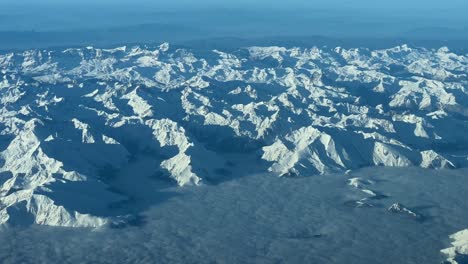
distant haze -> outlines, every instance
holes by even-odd
[[[62,45],[141,43],[167,41],[171,42],[220,38],[249,38],[308,36],[320,36],[341,39],[345,38],[402,39],[406,42],[416,39],[420,40],[439,41],[435,46],[455,44],[459,47],[466,47],[468,36],[468,0],[447,0],[443,1],[427,0],[395,0],[391,1],[371,0],[297,0],[280,1],[276,0],[237,1],[193,0],[154,1],[146,0],[104,0],[98,1],[84,0],[80,1],[46,0],[0,0],[0,39],[5,40],[0,43],[0,49],[55,46]]]

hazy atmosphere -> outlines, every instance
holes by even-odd
[[[433,45],[450,45],[456,48],[465,48],[467,41],[468,31],[467,2],[458,0],[438,1],[302,1],[298,0],[286,1],[148,1],[141,0],[133,1],[10,1],[2,0],[0,6],[0,37],[4,40],[0,44],[1,49],[57,46],[94,44],[99,45],[113,45],[125,43],[148,43],[168,41],[184,44],[193,41],[222,38],[233,38],[246,40],[261,39],[265,44],[272,38],[280,40],[288,36],[290,41],[300,41],[309,38],[327,37],[342,45],[394,45],[403,40],[417,44],[425,41]]]

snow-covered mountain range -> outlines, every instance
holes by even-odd
[[[165,43],[154,47],[141,46],[104,49],[90,47],[61,50],[32,50],[0,55],[0,223],[63,226],[98,227],[120,219],[117,215],[110,217],[95,212],[102,212],[131,198],[120,186],[141,176],[170,180],[179,185],[213,184],[231,178],[258,172],[268,172],[280,176],[308,176],[349,170],[369,166],[417,166],[434,169],[463,167],[467,165],[468,145],[468,58],[466,54],[456,54],[443,47],[436,51],[404,45],[384,50],[325,48],[248,47],[228,52],[196,50],[174,47]]]

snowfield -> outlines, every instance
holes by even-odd
[[[468,57],[452,53],[446,48],[431,50],[404,45],[386,50],[264,47],[253,47],[230,51],[195,51],[173,47],[165,43],[157,47],[121,47],[113,49],[102,49],[90,47],[61,50],[35,50],[0,55],[1,97],[0,122],[1,162],[0,223],[14,223],[15,215],[28,215],[31,223],[55,226],[78,226],[97,227],[110,222],[107,218],[76,211],[57,200],[56,189],[73,185],[76,192],[87,189],[87,199],[97,199],[103,206],[128,199],[125,194],[111,191],[115,177],[133,177],[120,174],[124,169],[143,157],[152,167],[148,173],[160,178],[171,179],[180,186],[216,182],[247,171],[228,165],[247,166],[247,158],[258,160],[257,172],[270,172],[279,176],[308,176],[373,166],[440,168],[466,167],[468,140],[467,109]],[[249,153],[239,159],[232,154]],[[143,173],[136,170],[129,174]],[[101,200],[104,194],[109,200]]]
[[[369,179],[353,178],[344,175],[361,168],[378,166],[391,167],[419,167],[425,169],[456,169],[468,166],[468,55],[452,53],[447,47],[434,50],[404,45],[382,50],[331,48],[246,47],[228,51],[212,50],[193,50],[164,44],[157,46],[133,46],[104,49],[93,47],[29,51],[0,54],[0,224],[12,227],[38,225],[61,227],[110,227],[131,225],[145,210],[160,202],[159,192],[172,185],[188,188],[215,186],[250,175],[265,175],[273,180],[329,174],[343,174],[343,183],[364,196],[346,203],[352,207],[376,207],[387,195],[372,189],[375,182]],[[387,212],[425,223],[427,217],[405,203],[395,202],[385,205]],[[456,249],[446,249],[445,253],[454,261]],[[454,242],[454,248],[466,248]]]

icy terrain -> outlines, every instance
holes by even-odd
[[[55,50],[34,50],[0,55],[0,259],[2,263],[75,263],[155,262],[197,262],[330,263],[438,263],[445,259],[451,263],[466,263],[468,216],[467,200],[468,130],[468,57],[443,48],[436,50],[403,46],[382,50],[331,48],[250,47],[233,50],[194,50],[165,44],[156,47],[140,46],[103,49],[90,47]]]
[[[148,179],[166,179],[180,186],[222,183],[227,180],[257,173],[290,177],[326,174],[372,166],[407,167],[415,166],[434,169],[460,168],[467,165],[468,145],[468,94],[466,90],[468,69],[468,55],[451,53],[447,48],[431,50],[404,45],[384,50],[321,48],[250,47],[227,51],[210,51],[185,49],[164,44],[154,47],[139,46],[104,49],[90,47],[59,50],[34,50],[0,55],[0,167],[0,224],[29,225],[33,223],[50,226],[95,227],[129,221],[140,211],[139,192],[156,190],[146,189]],[[388,210],[420,218],[402,204],[389,205]],[[355,180],[351,183],[371,195],[376,195],[364,188],[366,184]]]

